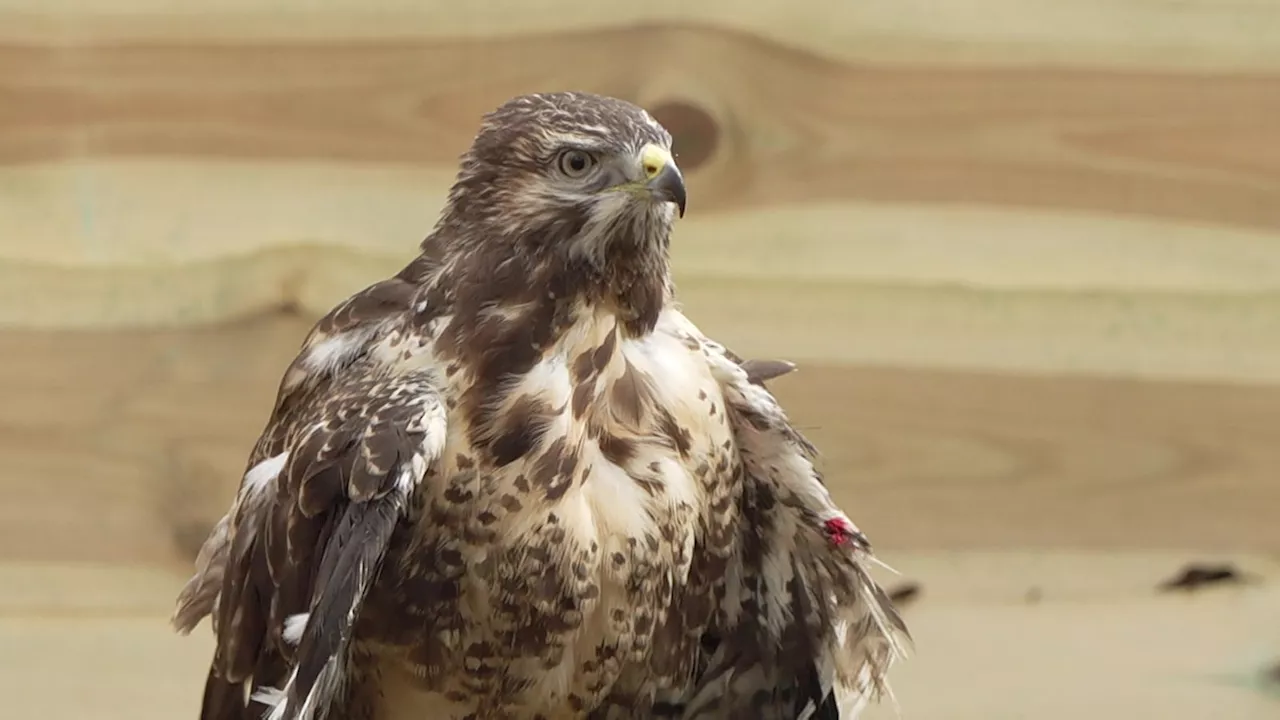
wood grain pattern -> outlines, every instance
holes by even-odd
[[[1280,127],[1280,75],[913,67],[857,68],[754,36],[722,29],[668,25],[494,39],[481,43],[465,40],[198,44],[152,40],[67,47],[4,46],[1,62],[0,164],[108,157],[161,157],[428,164],[450,169],[474,132],[478,116],[508,97],[535,87],[573,86],[660,105],[670,94],[690,98],[717,119],[723,147],[699,185],[700,211],[849,198],[980,203],[1155,215],[1174,219],[1273,228],[1280,225]]]
[[[316,313],[404,262],[433,222],[479,114],[516,92],[574,87],[642,102],[673,128],[692,197],[673,249],[682,298],[695,322],[745,355],[799,359],[802,370],[774,384],[795,419],[820,446],[833,490],[922,596],[907,609],[920,652],[895,678],[903,718],[1274,718],[1280,690],[1263,688],[1262,672],[1280,659],[1280,481],[1280,4],[1260,0],[996,0],[941,4],[928,0],[648,0],[643,3],[493,0],[466,6],[417,0],[230,0],[186,6],[163,0],[0,0],[0,459],[0,694],[10,715],[144,720],[192,715],[210,648],[207,628],[181,640],[163,622],[205,531],[227,505],[282,371]],[[1257,582],[1185,595],[1158,595],[1154,586],[1191,559],[1234,560]],[[882,706],[868,720],[896,717]]]
[[[1049,26],[1012,11],[1008,32],[977,18],[957,23],[954,32],[910,12],[867,9],[845,34],[815,20],[828,4],[804,5],[774,32],[762,21],[782,14],[780,4],[715,23],[644,16],[605,24],[598,10],[585,9],[561,30],[494,21],[501,4],[448,20],[439,8],[407,8],[399,34],[361,34],[358,11],[338,5],[276,38],[257,31],[302,7],[279,1],[250,16],[235,4],[201,15],[167,14],[140,2],[131,16],[29,14],[0,31],[0,211],[0,324],[29,327],[121,327],[216,322],[287,305],[315,313],[403,261],[430,226],[479,113],[511,94],[536,88],[574,86],[631,97],[665,114],[690,165],[693,206],[677,237],[676,263],[682,287],[713,318],[743,314],[716,292],[753,283],[755,305],[814,317],[806,332],[764,326],[734,339],[754,350],[832,361],[1257,381],[1280,381],[1280,366],[1264,359],[1280,349],[1280,139],[1280,71],[1266,62],[1179,67],[1174,55],[1210,56],[1229,44],[1225,20],[1206,4],[1129,0],[1092,16],[1058,12],[1062,38],[1080,62],[1030,67],[1007,63],[941,64],[923,53],[912,65],[886,60],[865,64],[835,50],[897,18],[899,35],[996,46],[1042,36]],[[1087,61],[1108,31],[1085,27],[1144,14],[1147,42],[1169,44],[1167,64],[1100,66]],[[1239,38],[1245,48],[1270,11],[1241,4],[1234,17],[1256,21]],[[240,36],[189,35],[197,22],[242,29]],[[805,23],[820,28],[804,44],[793,30]],[[858,320],[859,343],[845,342],[850,320]]]
[[[893,561],[925,587],[923,597],[906,610],[920,650],[893,675],[900,716],[888,702],[866,713],[867,720],[907,717],[982,720],[1031,717],[1046,720],[1134,718],[1266,720],[1274,717],[1280,693],[1264,684],[1264,669],[1274,658],[1280,635],[1266,629],[1280,627],[1280,566],[1272,559],[1246,555],[1232,557],[1267,584],[1209,590],[1189,596],[1160,596],[1150,589],[1184,560],[1180,555],[1154,553],[893,553]],[[185,578],[180,573],[147,566],[117,567],[110,573],[78,565],[22,565],[0,562],[0,689],[10,716],[115,720],[166,720],[194,716],[212,643],[206,624],[184,639],[173,634],[166,625],[168,602]],[[13,598],[14,589],[40,582],[77,592],[54,596],[39,610],[25,605],[30,593]],[[1038,592],[1038,601],[1027,603],[1028,588]]]
[[[1280,552],[1280,526],[1274,522],[1280,494],[1274,471],[1280,462],[1280,390],[1263,387],[1062,378],[1024,378],[967,373],[806,365],[775,385],[796,420],[824,450],[824,463],[838,495],[882,546],[901,549],[1060,548]],[[84,333],[6,332],[0,335],[0,428],[0,497],[0,557],[14,562],[186,563],[235,490],[248,448],[265,419],[278,379],[310,323],[299,317],[276,316],[201,331]]]
[[[376,7],[360,0],[327,0],[320,13],[312,0],[220,0],[217,4],[181,5],[168,0],[45,0],[37,5],[28,0],[4,0],[0,2],[0,35],[36,42],[63,42],[90,34],[115,39],[144,36],[195,39],[257,38],[480,37],[602,28],[677,20],[756,33],[793,46],[813,47],[845,60],[1041,65],[1052,64],[1233,69],[1280,66],[1280,48],[1275,41],[1280,9],[1266,0],[1081,0],[1067,4],[1056,0],[979,0],[961,5],[942,5],[926,0],[804,0],[756,0],[748,5],[734,0],[647,0],[643,3],[603,3],[586,0],[489,0],[464,6],[416,0],[378,0]]]

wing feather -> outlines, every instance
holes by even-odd
[[[817,449],[795,428],[764,382],[794,370],[792,363],[772,360],[742,360],[724,347],[690,329],[699,340],[721,385],[741,461],[741,521],[739,550],[727,574],[729,584],[722,609],[723,622],[684,705],[684,720],[746,716],[775,720],[850,720],[872,699],[888,691],[887,676],[890,665],[903,656],[911,637],[891,600],[866,570],[874,560],[868,540],[832,500],[815,464]]]
[[[433,362],[414,353],[425,353],[431,344],[415,342],[404,323],[412,294],[408,283],[394,278],[371,287],[336,308],[316,325],[284,376],[273,412],[251,455],[249,466],[229,513],[215,527],[197,559],[195,575],[179,595],[173,623],[186,634],[206,615],[211,616],[217,644],[207,683],[201,717],[205,720],[245,720],[264,716],[286,720],[319,718],[343,691],[355,620],[374,580],[394,530],[443,447],[446,415]],[[404,337],[404,351],[374,352]]]

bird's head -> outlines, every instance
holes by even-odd
[[[484,234],[488,242],[498,239],[539,252],[563,252],[589,261],[597,267],[654,251],[664,256],[675,215],[683,216],[686,202],[685,181],[671,154],[671,135],[641,107],[619,99],[578,92],[561,92],[517,96],[486,115],[470,149],[465,155],[445,213],[456,223]]]

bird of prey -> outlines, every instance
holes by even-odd
[[[698,330],[677,304],[668,260],[672,228],[686,208],[686,184],[671,154],[671,135],[643,109],[626,101],[587,93],[557,92],[516,97],[485,115],[422,252],[395,275],[353,294],[316,323],[287,370],[229,511],[212,530],[178,599],[172,623],[184,635],[208,615],[217,641],[202,699],[202,720],[719,719],[775,720],[849,718],[887,689],[886,674],[910,640],[903,622],[867,570],[874,561],[867,538],[832,500],[815,465],[816,450],[792,424],[764,382],[793,368],[783,361],[745,361]]]

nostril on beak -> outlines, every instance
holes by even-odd
[[[662,165],[651,162],[646,162],[644,165],[644,171],[648,179],[652,179],[660,173],[662,169]]]

